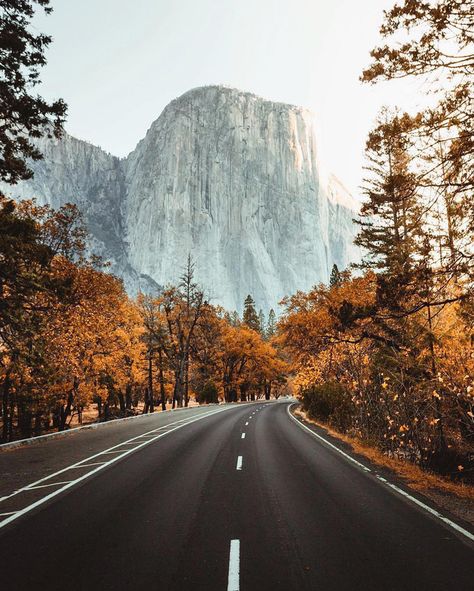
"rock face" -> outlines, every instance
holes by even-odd
[[[189,253],[195,259],[197,280],[203,285],[212,301],[230,309],[240,310],[247,293],[252,294],[258,307],[269,310],[284,296],[326,281],[334,262],[342,269],[360,257],[352,243],[355,231],[352,219],[356,214],[355,204],[334,176],[324,181],[319,168],[313,116],[310,112],[294,106],[267,101],[253,95],[224,87],[205,87],[192,90],[170,103],[129,157],[120,160],[91,145],[68,136],[59,141],[43,141],[40,146],[46,159],[34,165],[35,175],[32,180],[6,190],[17,197],[37,197],[38,201],[56,206],[68,201],[76,203],[83,212],[91,235],[91,249],[112,262],[112,271],[123,277],[128,290],[148,289],[176,281]]]

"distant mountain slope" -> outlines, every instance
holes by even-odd
[[[231,88],[212,86],[192,90],[170,103],[129,156],[122,161],[89,144],[66,135],[61,141],[44,141],[40,144],[46,159],[34,164],[35,178],[16,186],[2,189],[19,198],[36,196],[40,202],[56,206],[68,201],[76,203],[82,211],[92,237],[91,248],[112,262],[112,271],[123,277],[128,290],[148,289],[176,281],[190,251],[195,260],[197,277],[214,301],[230,309],[240,309],[246,295],[251,292],[258,306],[266,310],[275,306],[283,296],[328,279],[332,265],[336,263],[341,269],[359,258],[359,250],[353,246],[355,203],[334,176],[325,182],[320,175],[313,115],[305,109],[269,101]]]

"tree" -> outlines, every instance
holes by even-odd
[[[445,190],[470,218],[472,232],[474,225],[474,206],[472,202],[472,190],[474,186],[474,165],[473,158],[474,146],[472,122],[474,118],[472,97],[474,65],[472,18],[474,7],[473,0],[443,0],[433,3],[422,0],[405,0],[384,13],[385,19],[380,30],[382,38],[388,42],[371,50],[372,63],[362,74],[362,81],[371,83],[409,77],[420,77],[426,82],[427,92],[438,97],[437,105],[427,108],[416,117],[418,121],[417,133],[425,139],[424,151],[432,151],[437,154],[436,162],[432,161],[425,185],[437,190]]]
[[[175,382],[173,398],[173,408],[176,404],[188,406],[189,398],[189,367],[192,344],[196,329],[207,305],[204,299],[204,294],[194,280],[194,263],[189,255],[186,267],[180,281],[178,287],[172,287],[166,290],[163,295],[163,306],[166,318],[170,345],[170,357],[174,366]]]
[[[339,284],[341,280],[341,275],[339,271],[338,266],[334,264],[331,271],[330,280],[330,286],[333,287]]]
[[[38,350],[34,350],[35,334],[41,330],[48,312],[59,298],[66,298],[71,288],[70,278],[56,273],[54,257],[81,256],[83,245],[81,239],[82,233],[79,213],[72,205],[55,212],[47,207],[39,207],[33,202],[24,202],[18,205],[0,195],[0,357],[2,392],[3,440],[11,439],[12,433],[12,411],[10,407],[11,399],[12,377],[27,360],[39,362]]]
[[[274,308],[271,308],[268,317],[266,330],[265,333],[267,339],[270,340],[276,333],[277,326],[276,323],[276,315],[273,309]]]
[[[259,333],[263,336],[261,337],[265,338],[266,324],[265,319],[265,315],[262,309],[260,309],[258,314],[259,326]]]
[[[147,386],[145,394],[145,403],[143,413],[154,412],[154,370],[156,365],[158,372],[158,380],[160,391],[160,403],[163,411],[166,410],[166,400],[165,373],[168,368],[169,342],[165,315],[163,311],[163,302],[159,297],[155,297],[148,295],[139,294],[137,301],[141,314],[144,330],[142,337],[146,350],[147,378]]]
[[[0,46],[2,56],[0,62],[0,179],[13,184],[32,176],[32,172],[28,165],[28,159],[37,160],[42,158],[41,153],[31,140],[44,136],[51,137],[60,135],[66,111],[66,104],[60,99],[51,103],[31,93],[31,89],[39,83],[39,69],[46,64],[45,51],[51,41],[51,37],[33,32],[31,24],[36,5],[44,8],[47,15],[52,11],[49,0],[0,0]]]
[[[249,294],[245,300],[244,304],[243,321],[246,326],[259,333],[260,328],[260,324],[259,317],[256,311],[255,307],[255,303],[253,299],[250,294]]]
[[[470,450],[474,428],[474,407],[472,395],[472,367],[474,270],[473,144],[472,77],[474,65],[472,26],[473,0],[404,0],[386,12],[381,34],[388,43],[372,50],[373,63],[361,76],[365,83],[414,76],[424,77],[428,92],[437,95],[437,103],[416,114],[383,111],[367,140],[367,171],[357,243],[366,254],[359,268],[364,274],[356,278],[345,272],[328,287],[318,286],[308,293],[300,292],[284,301],[285,311],[280,321],[277,341],[294,364],[294,384],[307,411],[393,455],[416,462],[423,467],[456,477],[470,464]]]
[[[360,225],[361,229],[354,242],[365,250],[365,259],[360,267],[379,271],[377,278],[380,305],[386,306],[398,311],[413,305],[412,297],[422,277],[420,273],[427,270],[425,264],[423,216],[425,212],[420,204],[416,179],[409,167],[410,157],[408,151],[410,146],[406,131],[410,124],[405,117],[391,114],[385,109],[378,120],[375,128],[369,135],[366,150],[368,164],[364,190],[366,197],[361,209],[361,219],[355,222]]]
[[[398,128],[394,138],[407,144],[406,159],[411,168],[411,182],[419,204],[418,225],[422,216],[423,227],[415,243],[407,244],[407,252],[411,260],[405,267],[412,275],[402,274],[400,282],[395,279],[378,293],[390,293],[392,312],[395,301],[399,299],[398,317],[406,316],[405,328],[423,333],[429,365],[421,379],[431,383],[436,411],[434,420],[438,430],[436,440],[438,448],[433,456],[446,457],[444,422],[441,399],[435,386],[441,360],[435,322],[445,314],[445,307],[459,301],[466,309],[473,297],[474,261],[473,241],[474,211],[472,196],[474,185],[474,141],[472,122],[474,118],[472,98],[474,66],[472,24],[473,0],[444,0],[434,3],[417,0],[406,0],[385,13],[385,19],[380,31],[387,43],[371,51],[372,63],[361,75],[365,82],[411,77],[422,77],[429,93],[437,98],[437,102],[415,115],[397,118]],[[387,276],[385,271],[378,280],[380,287]]]

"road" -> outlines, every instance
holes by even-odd
[[[377,477],[375,469],[367,470],[309,432],[289,416],[287,401],[218,407],[170,416],[162,423],[125,424],[89,437],[101,440],[89,445],[91,454],[76,451],[74,461],[83,463],[5,500],[4,527],[0,527],[1,588],[8,590],[123,590],[288,591],[296,590],[367,591],[465,591],[474,589],[474,546],[467,536],[391,488]],[[8,451],[7,463],[21,462],[33,452],[44,458],[63,442],[42,443],[39,450]],[[124,432],[123,444],[115,440],[117,429]],[[80,436],[75,436],[74,447],[81,448]]]

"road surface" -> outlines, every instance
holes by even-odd
[[[288,591],[298,590],[363,591],[472,591],[474,587],[474,538],[464,524],[458,530],[421,506],[379,478],[375,469],[363,467],[301,426],[289,415],[287,402],[212,407],[166,415],[99,430],[0,454],[0,467],[13,479],[21,471],[20,493],[4,490],[0,528],[1,588],[7,590],[122,590]],[[28,457],[40,464],[25,490]],[[42,475],[49,458],[54,476],[45,479]]]

